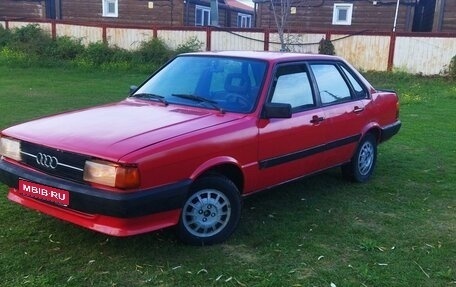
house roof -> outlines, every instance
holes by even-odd
[[[232,8],[235,8],[252,12],[254,11],[254,8],[248,5],[236,0],[224,0],[227,5]],[[246,2],[245,0],[244,2]]]

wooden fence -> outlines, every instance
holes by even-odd
[[[398,70],[416,74],[431,75],[440,74],[444,72],[452,57],[456,56],[456,33],[378,33],[366,31],[355,34],[341,31],[295,31],[286,35],[290,50],[295,52],[318,53],[318,42],[323,38],[331,40],[335,47],[336,54],[346,59],[359,69],[381,71]],[[276,32],[262,29],[226,29],[210,27],[154,27],[92,23],[79,23],[60,21],[0,21],[0,25],[8,29],[18,28],[30,24],[37,24],[44,30],[48,31],[53,37],[64,36],[80,39],[85,44],[102,41],[129,50],[138,48],[141,42],[157,37],[161,39],[173,49],[191,39],[196,39],[202,43],[205,50],[263,50],[276,51],[280,50],[279,37]]]

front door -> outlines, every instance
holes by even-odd
[[[258,183],[260,189],[311,173],[323,167],[323,153],[321,148],[324,146],[327,127],[327,123],[324,119],[322,109],[317,107],[315,98],[306,64],[301,64],[290,64],[279,66],[276,70],[268,101],[274,103],[286,103],[292,106],[292,117],[285,119],[263,119],[259,121],[259,171],[262,181]]]

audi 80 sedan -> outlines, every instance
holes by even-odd
[[[178,55],[153,74],[140,87],[132,87],[129,96],[120,102],[44,117],[2,130],[0,141],[0,181],[9,186],[8,199],[21,205],[89,229],[114,236],[129,236],[174,226],[180,239],[189,244],[212,244],[224,241],[232,234],[239,222],[242,197],[339,165],[344,176],[356,182],[365,182],[371,177],[377,158],[377,146],[397,133],[400,127],[398,98],[394,91],[377,90],[347,62],[339,57],[290,53],[237,51],[233,52],[203,52]]]

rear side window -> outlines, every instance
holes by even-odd
[[[313,73],[317,84],[322,104],[327,105],[340,102],[345,102],[351,100],[351,96],[350,89],[347,83],[344,78],[335,64],[312,64],[311,67]]]
[[[365,98],[367,95],[367,93],[360,82],[354,78],[354,77],[345,67],[341,66],[341,67],[343,71],[346,75],[349,81],[352,86],[355,93],[355,97],[358,98]]]

